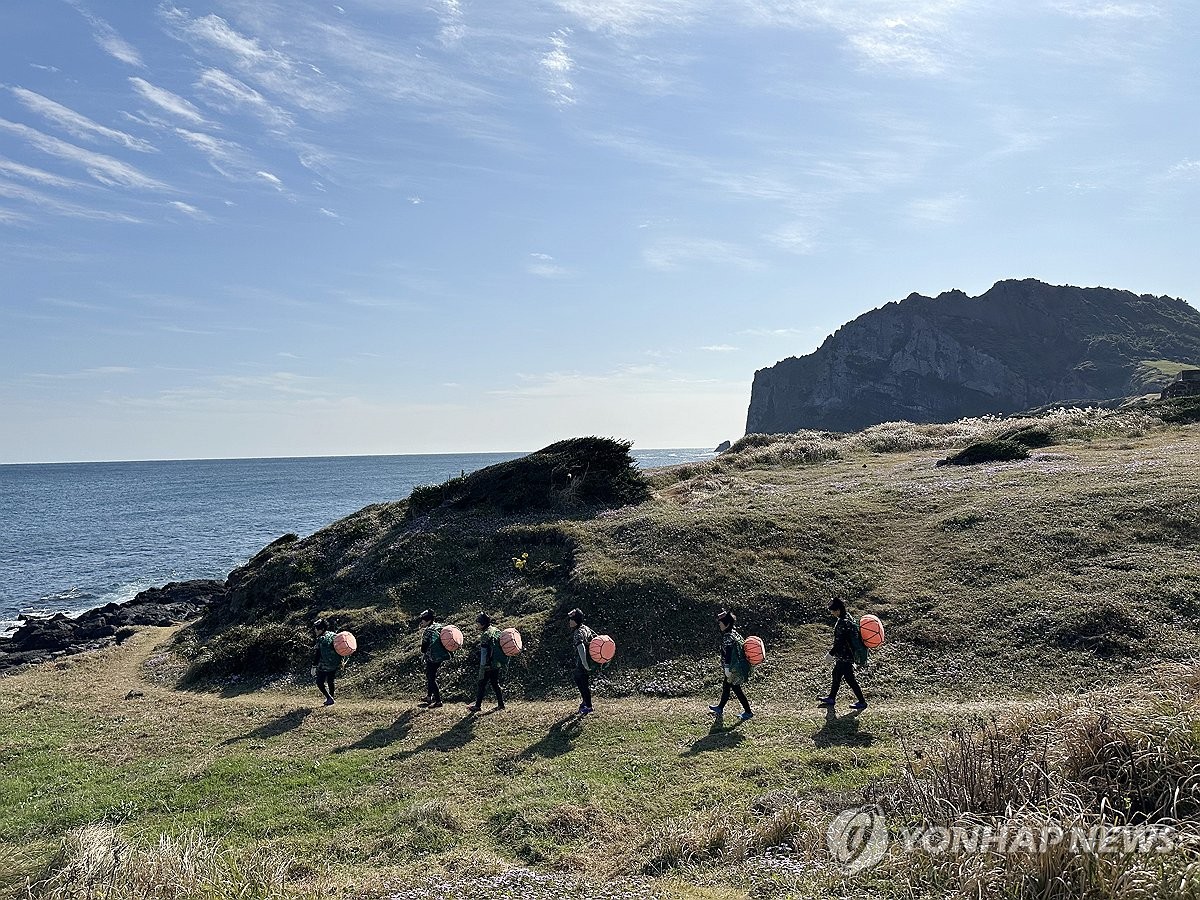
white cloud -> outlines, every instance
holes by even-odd
[[[451,47],[461,42],[466,33],[464,14],[459,0],[440,0],[439,11],[442,23],[438,34],[439,40],[443,46]]]
[[[1186,159],[1168,168],[1166,175],[1167,178],[1172,180],[1176,179],[1187,180],[1191,180],[1200,178],[1200,160]]]
[[[256,166],[244,149],[238,144],[206,133],[177,128],[176,133],[185,141],[208,158],[210,166],[228,179],[238,181],[248,181],[270,174],[255,170]]]
[[[271,173],[263,170],[259,170],[254,174],[271,184],[278,189],[282,190],[282,182],[278,177]]]
[[[291,56],[278,50],[265,48],[257,38],[246,36],[235,29],[224,19],[214,14],[194,18],[186,11],[168,4],[160,7],[160,13],[174,34],[200,51],[215,51],[225,57],[234,68],[266,90],[310,112],[328,114],[341,111],[348,104],[343,91],[320,75],[318,68],[300,62]]]
[[[5,158],[0,156],[0,173],[21,178],[49,186],[63,188],[86,188],[86,184],[32,167]]]
[[[741,350],[738,347],[725,344],[719,344],[717,345],[707,345],[697,348],[702,351],[717,353],[728,353]]]
[[[198,221],[210,222],[213,219],[206,213],[192,205],[181,201],[171,201],[169,205],[173,207],[178,211]]]
[[[561,277],[571,274],[570,270],[557,264],[552,256],[544,253],[536,252],[529,254],[533,261],[527,265],[527,271],[536,276],[547,278],[554,278]]]
[[[167,190],[167,185],[142,173],[134,167],[108,156],[83,149],[24,125],[0,118],[0,129],[24,138],[28,143],[44,153],[80,165],[97,181],[110,186],[119,186],[150,190]]]
[[[32,188],[0,180],[0,196],[12,200],[27,204],[44,212],[64,217],[134,224],[142,222],[135,217],[109,210],[98,210],[76,204],[50,196]]]
[[[649,267],[663,271],[675,270],[696,265],[732,265],[745,269],[758,269],[762,267],[761,262],[744,248],[732,243],[710,239],[694,239],[677,238],[659,241],[643,251],[643,259]]]
[[[555,104],[561,106],[575,105],[574,86],[571,80],[571,73],[575,66],[574,62],[569,53],[569,46],[567,40],[570,34],[569,29],[563,29],[550,36],[551,49],[542,54],[539,62],[544,88]]]
[[[0,223],[9,224],[23,224],[31,221],[27,215],[11,210],[0,207]]]
[[[318,209],[322,215],[335,220],[340,220],[341,218],[337,213],[327,208],[322,207]]]
[[[953,224],[961,220],[967,197],[961,193],[948,193],[941,195],[913,200],[908,207],[908,212],[911,218],[919,224],[942,225]]]
[[[761,337],[790,337],[804,335],[811,333],[814,329],[788,328],[752,328],[740,330],[739,334]]]
[[[130,77],[129,81],[136,91],[147,101],[168,113],[193,124],[204,124],[206,120],[199,110],[187,100],[167,90],[152,84],[139,77]]]
[[[268,101],[261,93],[220,69],[208,68],[201,75],[196,84],[197,89],[203,92],[210,104],[224,112],[228,112],[234,109],[244,109],[255,115],[267,124],[281,128],[290,128],[295,122],[290,113]]]
[[[781,226],[766,236],[768,242],[789,252],[804,255],[812,254],[819,248],[815,239],[816,229],[814,225],[809,222],[796,222]]]
[[[107,22],[94,15],[78,0],[65,0],[87,20],[92,27],[94,37],[98,45],[107,53],[119,61],[131,66],[142,68],[144,64],[137,50],[117,33]]]
[[[11,91],[24,106],[59,126],[75,137],[86,140],[90,140],[99,137],[117,142],[129,149],[144,152],[153,152],[157,149],[148,142],[125,133],[102,125],[44,96],[20,87],[10,87]]]
[[[641,32],[663,28],[680,27],[693,21],[712,5],[711,0],[557,0],[557,6],[575,16],[590,30],[624,33]]]

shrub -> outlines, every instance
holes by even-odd
[[[972,465],[993,462],[1001,462],[1028,459],[1029,453],[1025,446],[1010,440],[989,440],[970,444],[962,450],[940,461],[937,465]]]
[[[544,509],[558,509],[582,506],[611,507],[641,503],[650,497],[650,488],[629,452],[632,445],[628,442],[598,437],[586,437],[562,441],[521,458],[491,466],[466,476],[454,478],[440,485],[420,487],[414,490],[408,501],[409,518],[426,514],[442,507],[463,510],[494,508],[505,514]]]

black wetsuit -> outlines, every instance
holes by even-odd
[[[574,666],[573,675],[574,681],[580,693],[582,705],[589,708],[592,706],[592,696],[590,688],[590,666],[587,660],[588,652],[588,646],[595,635],[593,631],[585,625],[579,625],[575,630],[572,636],[572,648],[574,652]]]
[[[725,675],[720,699],[717,706],[723,708],[728,701],[731,693],[736,697],[742,706],[745,713],[749,714],[751,709],[747,699],[740,685],[732,683],[729,678],[733,662],[733,658],[738,643],[735,630],[731,628],[721,634],[721,655],[723,671]]]
[[[847,613],[842,613],[835,622],[834,641],[830,653],[835,659],[832,677],[832,684],[828,699],[835,700],[843,679],[855,696],[859,703],[866,703],[857,681],[854,670],[854,660],[855,654],[851,636],[853,631],[857,626]]]

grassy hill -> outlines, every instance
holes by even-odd
[[[828,642],[827,600],[842,595],[858,613],[875,612],[888,624],[891,641],[877,657],[890,695],[925,692],[932,677],[949,696],[1026,689],[1052,668],[1061,684],[1081,685],[1185,652],[1195,641],[1200,604],[1194,551],[1200,532],[1200,481],[1186,460],[1196,455],[1195,429],[1163,423],[1180,405],[1156,405],[1122,411],[1062,411],[1034,419],[979,419],[944,425],[885,424],[853,435],[750,436],[710,463],[658,471],[644,484],[622,446],[596,438],[496,466],[448,484],[420,489],[407,501],[369,507],[305,539],[279,541],[231,576],[232,598],[182,635],[179,648],[192,660],[185,684],[229,691],[305,676],[310,645],[305,626],[317,614],[355,632],[361,644],[346,686],[363,698],[417,694],[423,682],[413,620],[427,606],[471,635],[480,609],[523,631],[528,649],[507,674],[519,697],[548,698],[570,694],[565,612],[578,605],[617,640],[621,652],[602,688],[611,695],[687,696],[714,685],[715,610],[727,606],[777,650],[761,674],[784,681],[818,669]],[[937,469],[949,449],[1013,434],[1037,445],[1027,461]],[[449,666],[451,681],[470,683],[474,660],[464,651]],[[524,569],[512,562],[528,552]]]
[[[1001,823],[1038,816],[1056,822],[1194,821],[1200,812],[1197,634],[1200,629],[1200,444],[1194,404],[1171,402],[1115,411],[1062,410],[1032,419],[974,419],[946,425],[885,424],[860,433],[751,436],[714,461],[638,475],[619,443],[587,438],[361,511],[306,539],[281,539],[231,576],[231,598],[188,629],[148,629],[125,643],[0,680],[0,897],[83,898],[90,882],[114,897],[643,897],[972,896],[984,884],[992,896],[1170,897],[1200,894],[1200,837],[1187,825],[1180,849],[1111,860],[1030,854],[999,858],[887,856],[876,869],[851,877],[828,856],[823,829],[838,812],[870,799],[895,823],[938,820]],[[458,707],[416,710],[422,686],[411,619],[427,605],[466,628],[481,607],[524,631],[527,650],[507,674],[515,700],[506,712],[468,718]],[[863,717],[813,710],[811,697],[826,686],[827,601],[834,594],[885,619],[889,638],[863,685],[873,706]],[[718,684],[713,613],[728,604],[772,652],[747,689],[759,715],[739,727],[714,726],[705,709]],[[568,675],[565,611],[579,604],[618,641],[620,656],[598,683],[596,716],[577,722]],[[315,707],[304,625],[317,613],[357,633],[360,643],[334,708]],[[1031,455],[1020,461],[937,467],[937,462],[970,444],[1019,441]],[[450,664],[450,695],[465,698],[473,662],[463,653]]]

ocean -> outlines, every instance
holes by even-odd
[[[367,505],[405,498],[416,485],[439,483],[448,478],[522,455],[498,453],[309,458],[12,465],[0,465],[0,635],[15,628],[19,614],[79,613],[112,602],[129,600],[141,590],[176,580],[222,578],[272,540],[288,532],[307,535]],[[712,458],[706,449],[633,451],[640,467],[651,468]]]

